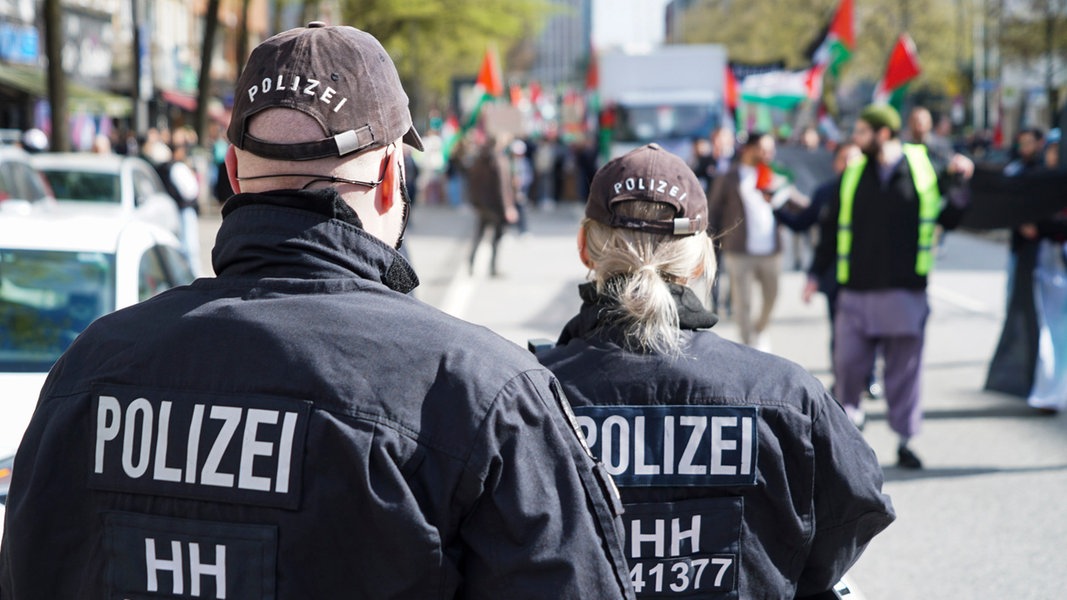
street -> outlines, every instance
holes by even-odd
[[[995,238],[956,232],[949,234],[929,283],[932,313],[928,324],[922,387],[926,418],[924,431],[911,444],[927,466],[919,472],[896,469],[896,438],[885,423],[885,402],[868,400],[866,436],[884,466],[887,492],[892,498],[899,519],[873,541],[849,576],[868,600],[927,599],[1050,599],[1066,597],[1067,577],[1062,554],[1067,534],[1067,415],[1040,416],[1020,399],[982,391],[987,365],[997,342],[1004,311],[1007,245]],[[530,210],[530,235],[520,237],[511,232],[501,241],[500,278],[488,278],[488,246],[483,247],[472,273],[467,272],[467,256],[474,217],[465,207],[415,206],[406,245],[422,283],[415,293],[420,299],[458,317],[483,325],[519,345],[535,337],[553,339],[579,306],[576,288],[586,274],[577,257],[574,238],[582,207],[566,203],[551,211]],[[804,274],[788,270],[793,261],[786,257],[777,304],[769,331],[773,352],[800,364],[826,383],[830,382],[827,311],[821,295],[808,306],[799,300]],[[207,264],[218,218],[216,209],[201,217],[202,260]],[[728,339],[737,339],[735,325],[722,315],[714,331]]]

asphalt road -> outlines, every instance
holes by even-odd
[[[932,315],[928,324],[922,387],[926,418],[924,431],[911,444],[927,465],[921,472],[902,471],[894,466],[896,439],[885,423],[885,403],[874,399],[867,404],[869,419],[865,434],[884,467],[887,492],[893,500],[899,519],[872,542],[849,576],[867,600],[952,599],[1067,599],[1067,416],[1039,416],[1017,398],[981,391],[988,363],[995,347],[1004,312],[1006,245],[997,239],[955,232],[949,235],[930,281]],[[471,274],[466,263],[474,217],[465,209],[418,205],[413,211],[407,250],[423,284],[415,292],[420,299],[452,314],[484,326],[522,346],[532,337],[554,338],[579,305],[576,288],[586,274],[577,258],[574,237],[581,214],[578,205],[568,204],[551,211],[531,211],[530,234],[522,237],[509,233],[501,243],[500,278],[488,278],[488,247],[482,248]],[[803,274],[787,270],[782,276],[779,298],[769,331],[773,351],[805,367],[825,382],[829,382],[828,326],[822,297],[808,306],[799,301]],[[219,218],[210,211],[201,218],[205,268]],[[737,339],[735,325],[726,317],[713,329],[727,339]]]

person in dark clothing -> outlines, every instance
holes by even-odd
[[[0,559],[0,596],[6,599],[223,598],[230,600],[372,598],[494,599],[499,598],[633,598],[618,530],[620,509],[608,477],[574,431],[559,384],[531,355],[487,330],[456,320],[407,295],[419,280],[400,254],[408,208],[400,145],[422,148],[396,68],[379,42],[365,31],[315,22],[271,37],[254,49],[238,82],[226,160],[236,195],[227,201],[212,258],[217,278],[201,279],[95,321],[53,367],[15,461]]]
[[[511,165],[505,153],[508,141],[502,137],[489,137],[471,149],[474,154],[466,171],[466,187],[468,199],[476,214],[476,222],[468,262],[469,271],[473,275],[476,256],[486,231],[491,231],[490,246],[490,276],[499,277],[498,264],[499,245],[508,224],[516,223],[519,215],[516,205],[515,190],[512,184]]]
[[[955,154],[947,165],[935,166],[923,145],[903,144],[899,137],[901,118],[889,105],[871,105],[864,109],[855,125],[853,140],[864,154],[847,166],[820,224],[819,240],[811,270],[817,274],[833,268],[840,290],[836,300],[834,361],[835,393],[855,423],[862,424],[865,416],[859,402],[874,363],[877,348],[884,352],[884,382],[890,428],[899,435],[898,465],[903,468],[922,469],[922,463],[908,443],[921,430],[920,379],[925,326],[929,311],[926,293],[927,277],[933,262],[934,227],[938,225],[950,230],[959,224],[968,200],[967,181],[974,171],[971,160]],[[803,293],[811,295],[819,284],[810,278]]]
[[[809,232],[819,221],[827,209],[831,198],[838,193],[839,179],[835,177],[818,186],[813,192],[808,205],[798,210],[792,210],[787,206],[777,209],[775,215],[779,223],[796,232]],[[834,344],[833,327],[838,286],[833,267],[822,272],[813,272],[809,267],[808,278],[817,281],[817,291],[825,296],[830,327],[830,356],[832,361]],[[854,143],[846,142],[836,146],[833,156],[832,168],[838,178],[850,160],[860,155],[860,150]],[[876,380],[875,370],[872,368],[867,387],[867,394],[873,398],[881,395],[880,387]],[[806,288],[802,296],[804,303],[809,303],[815,290]]]
[[[752,598],[788,600],[826,594],[863,552],[869,541],[896,518],[890,499],[881,492],[882,472],[874,453],[819,381],[792,362],[725,340],[708,330],[717,322],[688,284],[715,269],[711,240],[706,231],[708,212],[701,185],[686,162],[652,143],[607,163],[594,177],[578,237],[579,258],[590,269],[592,281],[578,288],[583,302],[579,314],[566,324],[555,347],[536,353],[561,381],[588,445],[599,455],[621,489],[631,577],[638,597]]]
[[[1008,294],[1006,314],[1000,337],[993,357],[988,368],[985,389],[1027,398],[1032,406],[1053,415],[1067,399],[1056,398],[1056,393],[1034,393],[1035,380],[1042,371],[1051,373],[1056,370],[1051,364],[1041,369],[1040,338],[1042,334],[1041,311],[1043,296],[1041,286],[1035,285],[1039,269],[1039,259],[1054,266],[1059,259],[1056,250],[1062,247],[1067,235],[1067,215],[1056,215],[1012,228],[1008,269]],[[1004,173],[1008,178],[1018,178],[1048,170],[1043,152],[1044,134],[1040,129],[1025,129],[1018,134],[1016,146],[1017,157],[1005,166]],[[1044,362],[1055,363],[1046,358]]]

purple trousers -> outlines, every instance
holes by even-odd
[[[930,311],[925,291],[897,289],[861,292],[843,289],[838,293],[834,326],[835,338],[833,357],[836,396],[843,405],[858,408],[876,357],[876,351],[880,348],[884,358],[884,385],[888,411],[888,422],[892,430],[902,436],[911,437],[919,432],[921,425],[920,389],[921,359],[926,321]]]

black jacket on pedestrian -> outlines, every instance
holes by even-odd
[[[879,173],[880,166],[877,160],[868,160],[858,183],[853,204],[852,225],[852,242],[849,280],[843,288],[859,291],[894,289],[925,290],[928,276],[916,274],[915,264],[918,250],[919,200],[907,160],[903,157],[893,168],[884,186]],[[836,270],[841,177],[837,177],[834,193],[820,221],[819,238],[810,272],[819,273]],[[959,176],[947,174],[941,164],[933,157],[943,204],[936,222],[945,230],[952,230],[960,224],[969,201],[969,188]]]
[[[720,338],[708,330],[716,321],[690,289],[672,284],[682,329],[683,355],[676,358],[624,349],[621,330],[605,325],[604,315],[617,308],[612,300],[597,295],[593,284],[583,284],[581,312],[567,324],[556,347],[539,353],[537,358],[561,380],[588,443],[615,478],[622,492],[631,574],[639,598],[786,599],[828,591],[861,555],[868,542],[896,518],[889,498],[881,493],[882,471],[871,448],[820,382],[794,363]]]
[[[0,562],[0,597],[7,599],[222,598],[230,600],[368,598],[632,598],[618,534],[617,500],[605,495],[607,481],[567,420],[559,384],[527,352],[482,328],[454,319],[407,295],[418,280],[398,252],[362,230],[357,217],[334,190],[236,195],[227,202],[212,259],[218,278],[205,278],[97,320],[53,367],[15,462]]]

